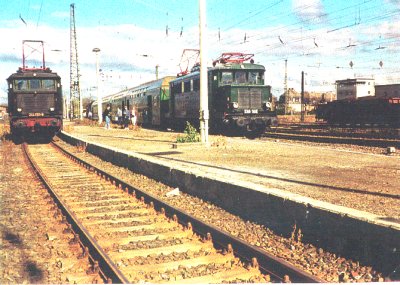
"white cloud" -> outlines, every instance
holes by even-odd
[[[315,21],[320,20],[325,16],[324,9],[323,5],[321,0],[292,0],[292,6],[294,14],[298,16],[301,20],[306,21],[311,21],[311,20]]]
[[[390,57],[390,53],[398,52],[399,48],[393,41],[393,37],[399,38],[398,23],[382,22],[375,30],[368,27],[360,27],[356,29],[342,29],[328,34],[325,28],[305,30],[290,26],[281,26],[267,27],[255,30],[232,29],[221,33],[221,41],[218,41],[218,30],[208,30],[209,60],[214,59],[222,52],[242,52],[255,54],[255,61],[266,66],[266,83],[272,85],[274,91],[283,89],[284,69],[284,59],[288,59],[289,86],[300,90],[300,71],[306,71],[309,82],[308,89],[333,89],[333,85],[328,85],[336,80],[355,76],[354,73],[375,74],[383,83],[389,80],[400,80],[399,60]],[[167,38],[164,30],[153,30],[131,25],[118,25],[120,26],[77,27],[78,58],[81,76],[80,81],[83,96],[95,95],[91,88],[96,85],[95,74],[95,54],[91,51],[95,47],[101,48],[99,59],[102,72],[102,89],[104,96],[155,78],[155,66],[159,64],[159,76],[176,75],[180,70],[178,65],[184,48],[198,48],[198,27],[186,28],[181,38],[178,31],[170,31]],[[61,75],[65,92],[69,95],[70,28],[57,28],[45,26],[25,25],[18,19],[14,21],[0,21],[0,33],[5,40],[0,47],[0,79],[0,97],[6,97],[6,88],[5,79],[21,65],[21,45],[23,39],[35,39],[45,41],[46,59],[47,65]],[[301,1],[293,2],[301,17],[307,17],[323,15],[323,8],[320,1],[312,0],[308,5]],[[386,46],[385,50],[374,50],[379,44]],[[380,59],[385,63],[382,69],[377,70]],[[345,48],[350,43],[354,43],[358,46]],[[349,66],[350,60],[354,62],[353,70]],[[301,12],[298,7],[309,7]],[[320,82],[322,86],[316,86],[315,82]],[[244,34],[248,39],[244,43]],[[57,13],[53,16],[64,16]],[[280,42],[279,37],[284,43]]]
[[[68,12],[62,11],[54,11],[56,12],[52,12],[51,15],[52,17],[57,18],[65,19],[69,19],[70,15]]]
[[[385,2],[391,3],[400,7],[400,0],[385,0]]]

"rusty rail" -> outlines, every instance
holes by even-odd
[[[108,282],[119,284],[127,284],[129,282],[98,244],[95,240],[79,221],[75,215],[54,191],[42,172],[37,166],[37,165],[33,160],[27,148],[25,142],[22,146],[23,151],[33,170],[44,185],[48,189],[49,193],[61,210],[67,221],[71,225],[71,229],[79,236],[83,248],[87,247],[90,258],[93,264],[97,264],[104,278]]]
[[[289,275],[292,282],[309,283],[320,283],[324,281],[294,266],[282,259],[274,256],[263,250],[253,246],[223,231],[192,216],[186,212],[175,208],[167,203],[148,193],[143,192],[123,180],[116,177],[84,161],[58,145],[54,144],[57,148],[72,159],[83,166],[106,178],[131,194],[134,193],[138,199],[142,198],[148,204],[152,203],[155,209],[159,211],[164,210],[167,216],[173,217],[175,214],[180,222],[187,225],[190,223],[193,227],[193,231],[204,237],[211,234],[214,245],[221,248],[228,248],[228,245],[231,245],[235,254],[251,262],[255,257],[261,271],[274,277],[281,281],[284,281],[285,275]]]

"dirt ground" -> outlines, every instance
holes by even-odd
[[[321,145],[306,143],[297,143],[269,140],[264,138],[251,140],[246,138],[236,137],[210,136],[208,146],[197,143],[174,144],[179,134],[175,132],[150,130],[141,128],[126,130],[113,128],[109,130],[96,126],[70,125],[66,124],[64,130],[86,140],[126,150],[148,155],[166,161],[189,168],[201,169],[209,173],[216,173],[226,179],[241,180],[298,194],[334,204],[368,212],[378,215],[382,219],[400,223],[400,207],[398,207],[400,198],[400,157],[381,154],[385,150],[341,146],[340,150],[336,145]]]

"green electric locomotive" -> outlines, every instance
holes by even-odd
[[[231,130],[229,131],[262,132],[269,126],[275,126],[277,122],[276,112],[273,108],[272,103],[271,86],[265,85],[264,80],[265,66],[253,63],[252,54],[234,53],[223,53],[220,57],[213,62],[213,67],[208,69],[208,105],[210,116],[210,128],[219,131]],[[188,73],[178,77],[170,82],[170,97],[171,111],[169,115],[171,122],[175,125],[182,125],[187,121],[197,126],[199,122],[200,96],[200,67],[197,65]]]

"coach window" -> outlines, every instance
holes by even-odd
[[[172,84],[172,91],[174,94],[178,94],[179,92],[179,88],[180,84],[176,83],[174,84]]]
[[[194,91],[198,91],[200,88],[200,80],[198,79],[194,79],[193,84],[193,89]]]
[[[247,83],[246,82],[246,72],[242,71],[237,71],[235,74],[235,84]]]
[[[221,83],[224,84],[232,84],[233,80],[233,76],[232,72],[222,72],[221,77]]]
[[[184,83],[184,92],[190,92],[191,90],[191,82],[190,80],[185,82]]]

